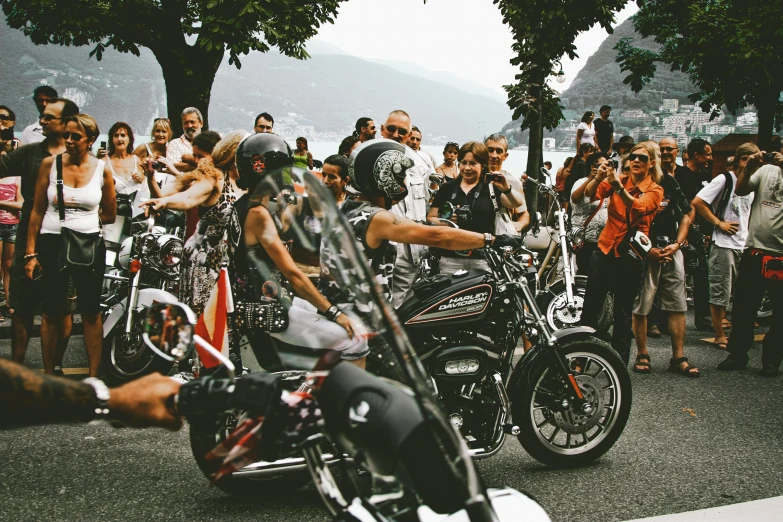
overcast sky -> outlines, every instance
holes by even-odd
[[[503,84],[513,83],[516,70],[510,65],[512,38],[509,28],[503,24],[499,9],[489,0],[428,0],[425,6],[422,0],[352,0],[341,4],[335,24],[322,26],[317,38],[336,46],[353,55],[373,59],[389,59],[411,61],[432,70],[445,70],[501,92]],[[607,35],[604,29],[597,27],[577,37],[578,60],[564,60],[563,67],[567,80],[563,85],[551,82],[556,89],[562,90],[568,87],[589,56],[598,48]],[[618,25],[639,9],[632,1],[617,17]]]

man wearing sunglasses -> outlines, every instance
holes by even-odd
[[[49,85],[42,85],[35,89],[33,95],[33,99],[39,114],[39,120],[25,128],[22,134],[21,141],[23,145],[42,142],[45,138],[42,128],[40,124],[40,118],[43,114],[46,107],[52,100],[58,97],[57,91]]]
[[[65,129],[64,119],[79,113],[79,107],[70,99],[48,98],[39,122],[45,139],[41,142],[25,145],[11,153],[0,157],[0,177],[20,176],[23,203],[16,241],[20,245],[26,245],[29,222],[34,200],[36,182],[41,164],[45,158],[65,152],[65,141],[62,135]],[[12,313],[12,359],[23,365],[30,335],[32,333],[34,313],[40,302],[39,282],[28,279],[25,274],[25,248],[17,248],[11,271],[11,300],[8,304],[8,308]],[[60,366],[72,327],[72,316],[74,300],[69,299],[67,313],[63,315],[63,322],[61,326],[62,337],[59,341],[55,359],[55,369]]]
[[[410,116],[404,110],[395,110],[389,114],[386,121],[381,127],[381,137],[395,141],[403,145],[407,157],[413,160],[414,166],[408,170],[406,179],[407,193],[405,198],[395,203],[391,208],[391,212],[399,217],[423,223],[427,220],[429,193],[427,189],[430,176],[436,173],[433,167],[427,162],[415,151],[405,144],[412,129]],[[422,259],[427,254],[427,246],[398,243],[396,247],[397,255],[393,276],[392,289],[392,304],[395,308],[401,305],[410,291],[412,285],[416,278]]]

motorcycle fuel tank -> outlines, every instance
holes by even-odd
[[[419,284],[414,284],[414,296],[405,301],[398,310],[398,316],[408,328],[437,328],[458,325],[481,320],[486,316],[492,298],[496,291],[495,281],[491,275],[479,270],[461,270],[452,274],[436,276],[438,279],[437,284]]]

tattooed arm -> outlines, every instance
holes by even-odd
[[[88,422],[94,418],[97,401],[93,388],[79,381],[49,376],[31,370],[5,359],[0,359],[0,429],[4,429],[45,424]],[[113,420],[135,427],[160,426],[177,430],[182,422],[165,408],[166,399],[178,392],[179,384],[158,374],[153,374],[112,390],[109,405]]]

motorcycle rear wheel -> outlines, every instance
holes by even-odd
[[[222,478],[216,482],[215,486],[224,492],[233,496],[257,498],[296,492],[312,480],[307,468],[299,471],[286,472],[265,476],[243,477],[241,472],[233,473]],[[206,417],[190,424],[190,442],[193,455],[199,468],[209,480],[220,467],[222,462],[218,460],[206,460],[206,455],[228,436],[233,428],[229,425],[230,419],[228,414],[225,413]]]
[[[559,406],[566,397],[553,367],[543,364],[532,370],[526,382],[520,383],[516,397],[512,397],[512,410],[514,422],[522,429],[518,439],[526,451],[537,460],[548,466],[559,468],[576,467],[588,464],[605,454],[615,443],[622,433],[630,415],[632,397],[630,377],[626,367],[618,354],[607,343],[591,337],[564,342],[559,348],[575,375],[583,394],[593,409],[593,414],[583,414],[570,408],[564,411]]]
[[[144,313],[137,313],[130,336],[126,340],[125,333],[125,327],[126,315],[122,318],[103,340],[101,359],[101,377],[108,384],[114,386],[123,384],[152,373],[158,372],[166,376],[173,366],[173,362],[167,361],[158,356],[145,345],[141,336],[144,319]]]

